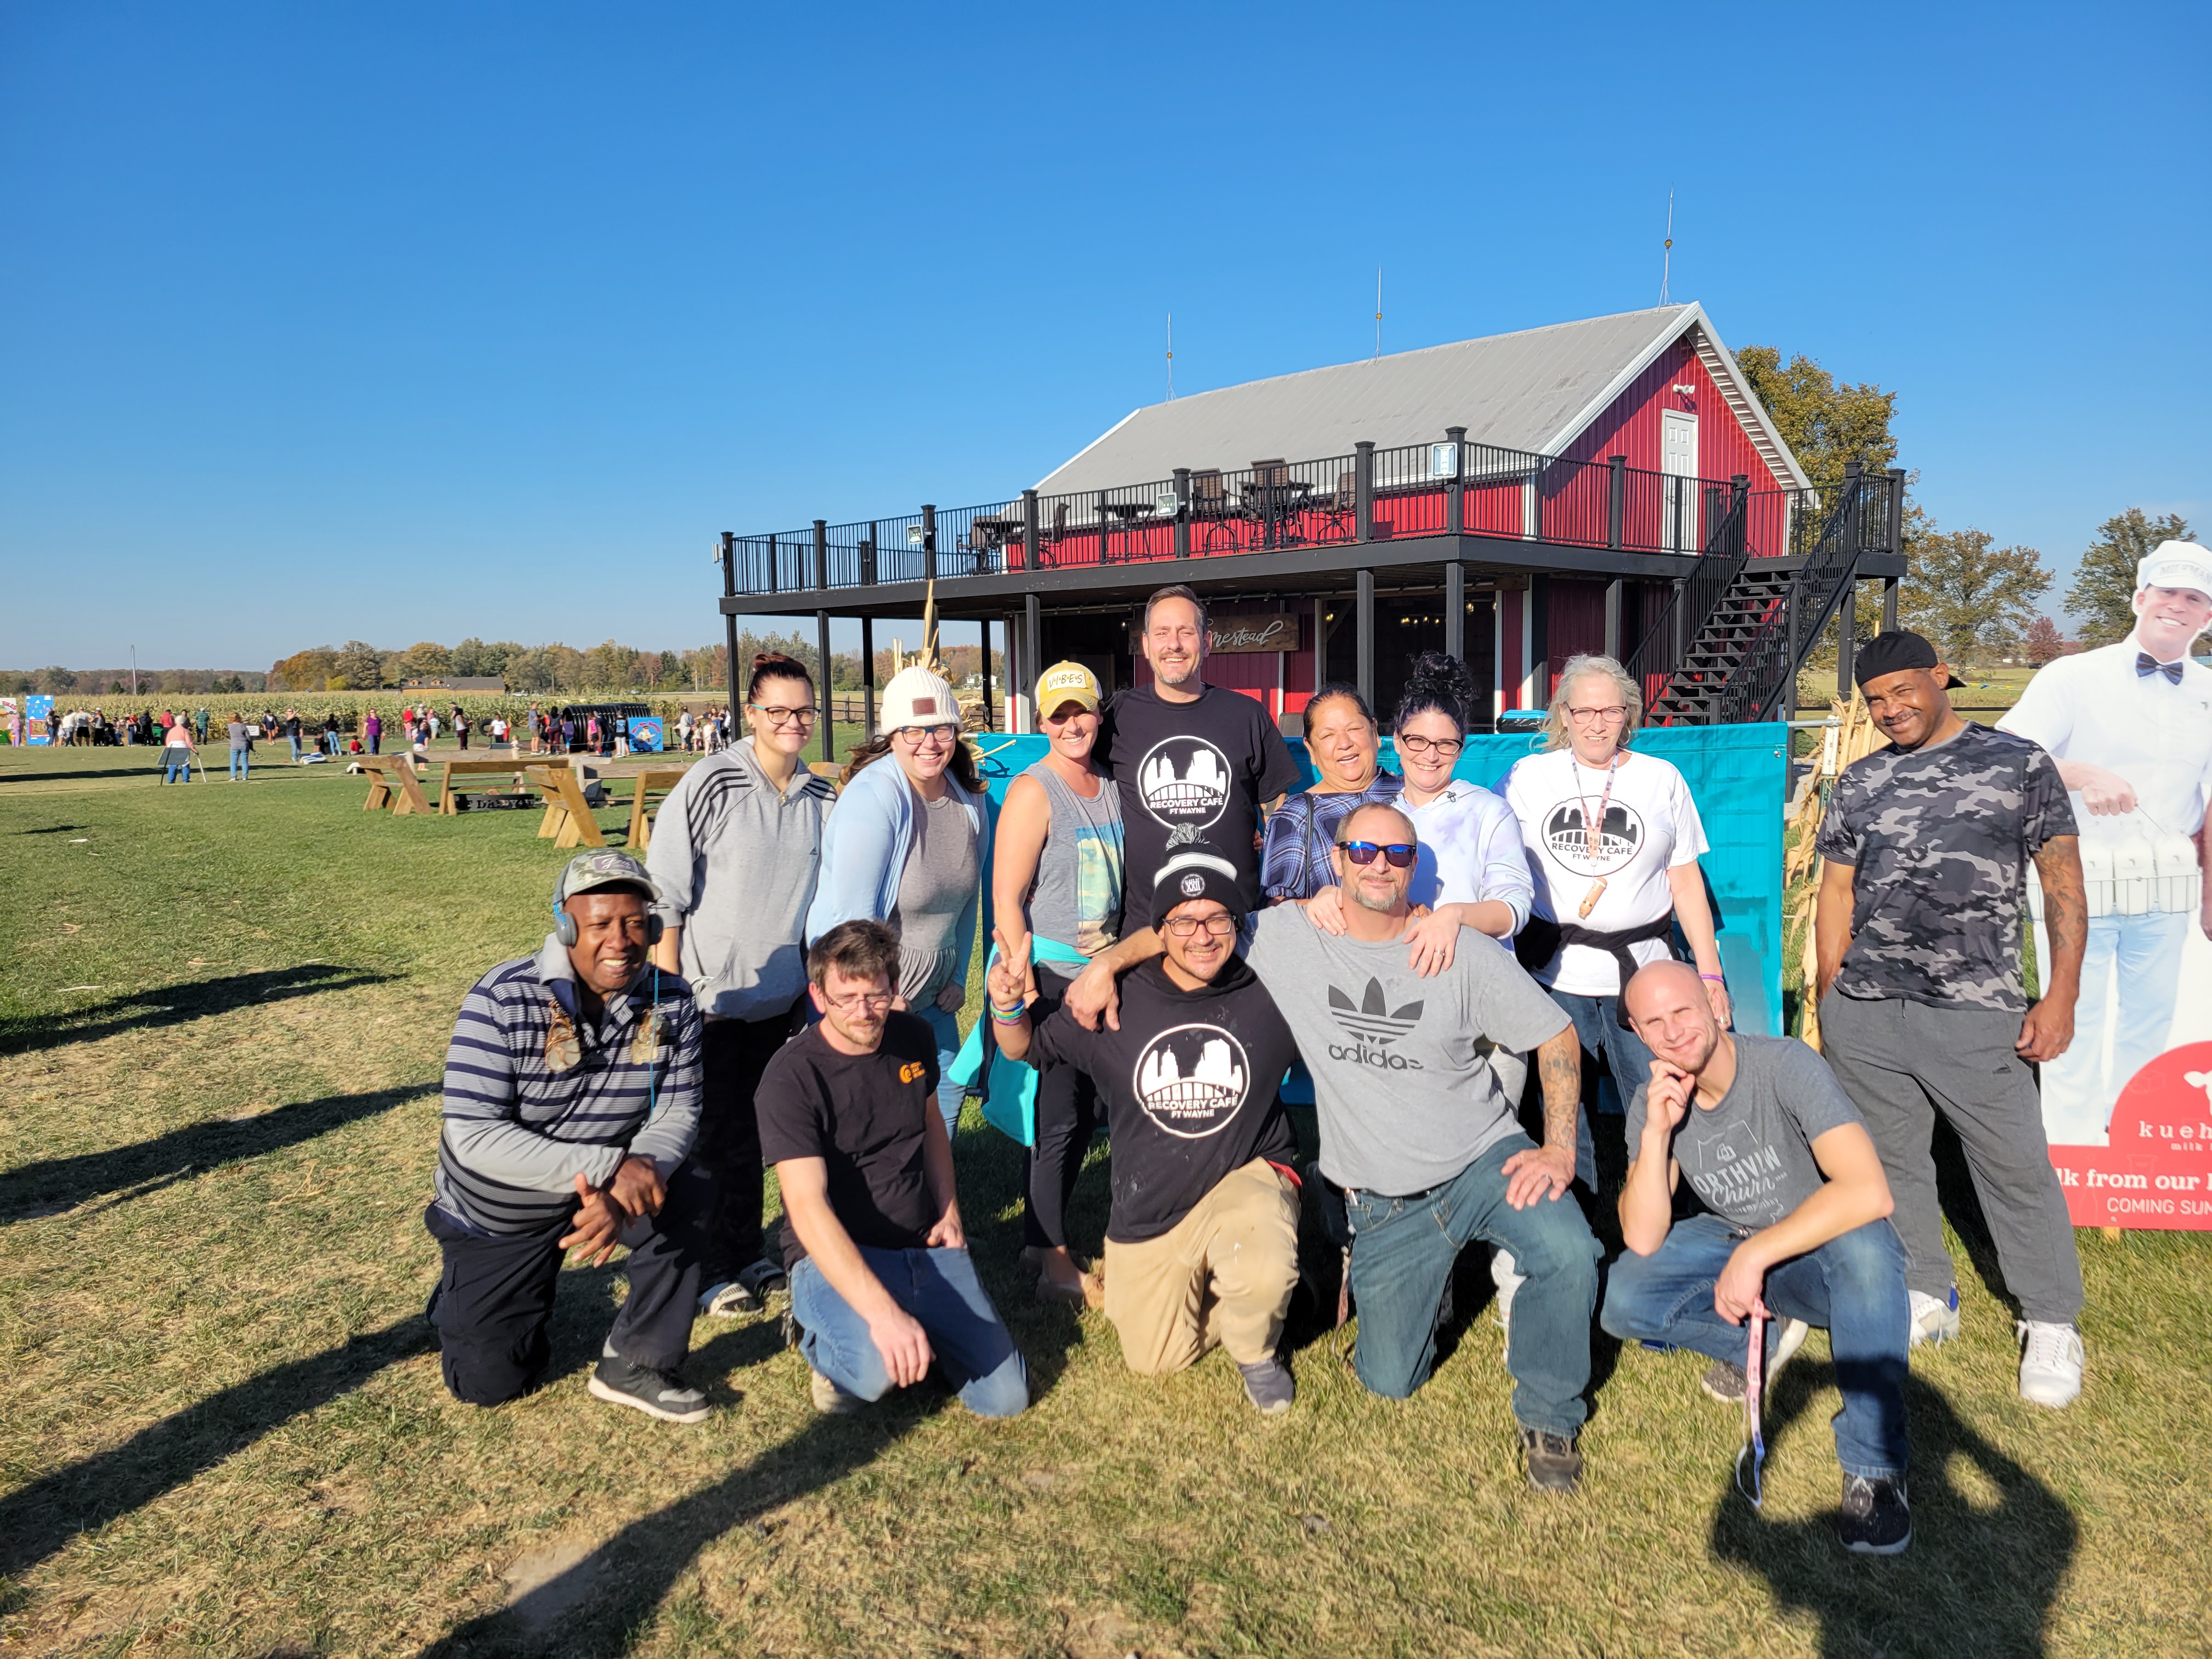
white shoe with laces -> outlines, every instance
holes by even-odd
[[[1918,1291],[1909,1291],[1910,1316],[1908,1346],[1936,1345],[1959,1338],[1960,1327],[1957,1291],[1954,1285],[1945,1297],[1940,1298]]]
[[[2063,1408],[2073,1403],[2081,1395],[2085,1354],[2078,1330],[2069,1323],[2018,1321],[2015,1330],[2022,1346],[2018,1388],[2023,1400],[2052,1408]]]

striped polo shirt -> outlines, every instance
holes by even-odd
[[[503,963],[482,977],[465,997],[446,1059],[436,1203],[452,1219],[477,1232],[506,1237],[541,1232],[565,1221],[576,1206],[575,1176],[602,1187],[628,1156],[650,1156],[665,1176],[691,1152],[700,1113],[702,1019],[683,978],[646,967],[625,992],[609,997],[597,1022],[581,1017],[575,975],[566,949],[550,934],[538,955]],[[575,1062],[558,1068],[549,1062],[548,1041],[563,1024],[574,1034]],[[657,1001],[658,1042],[647,1034]]]

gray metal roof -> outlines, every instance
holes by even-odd
[[[1461,342],[1249,382],[1139,409],[1039,483],[1041,493],[1097,489],[1166,479],[1176,466],[1240,468],[1267,456],[1296,461],[1350,454],[1359,439],[1389,447],[1437,441],[1449,425],[1465,425],[1470,441],[1542,453],[1562,450],[1656,355],[1693,328],[1709,368],[1735,395],[1729,398],[1779,473],[1799,471],[1697,305],[1684,304],[1612,315]]]

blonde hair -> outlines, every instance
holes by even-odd
[[[1644,702],[1639,686],[1614,658],[1597,653],[1578,653],[1570,658],[1561,669],[1544,728],[1546,750],[1555,750],[1569,745],[1567,706],[1570,691],[1578,678],[1595,676],[1609,679],[1626,707],[1618,745],[1626,749],[1640,726]]]

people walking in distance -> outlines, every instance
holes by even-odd
[[[161,747],[164,784],[190,781],[193,763],[197,757],[197,748],[192,740],[191,726],[187,721],[177,718],[167,727]]]
[[[947,1077],[962,1044],[957,1014],[963,1006],[979,914],[988,902],[994,811],[970,750],[960,739],[959,709],[951,685],[923,666],[913,665],[894,676],[884,690],[878,734],[854,751],[843,772],[845,787],[824,834],[821,879],[805,924],[809,939],[818,939],[842,921],[863,919],[888,922],[900,942],[899,1006],[929,1024],[938,1041],[939,1102],[948,1136],[955,1130],[964,1091]]]
[[[816,891],[824,827],[836,793],[802,762],[814,725],[814,688],[807,668],[782,653],[761,653],[751,662],[747,697],[750,738],[687,770],[657,814],[646,860],[663,896],[657,909],[664,925],[653,958],[665,971],[683,973],[704,1014],[702,1103],[695,1159],[713,1184],[701,1305],[714,1316],[758,1311],[785,1281],[781,1260],[768,1254],[763,1219],[764,1180],[755,1098],[765,1066],[799,1024],[806,986],[803,923]]]
[[[1124,831],[1120,791],[1093,758],[1103,700],[1096,677],[1079,663],[1060,662],[1039,677],[1036,703],[1048,751],[1010,783],[998,818],[994,859],[994,902],[999,932],[1032,969],[1046,1012],[1058,1006],[1076,972],[1117,940],[1123,907]],[[1098,1285],[1071,1255],[1066,1216],[1085,1158],[1101,1123],[1101,1106],[1093,1077],[1080,1065],[1054,1061],[1037,1066],[1034,1088],[1034,1145],[1025,1158],[1025,1260],[1037,1268],[1039,1297],[1077,1304],[1098,1299]]]
[[[381,718],[374,708],[371,708],[364,715],[361,730],[369,754],[373,756],[380,753],[380,741],[383,727]]]
[[[650,965],[653,879],[631,854],[606,849],[578,856],[565,867],[554,891],[555,927],[537,955],[498,964],[465,996],[447,1056],[436,1194],[424,1221],[442,1250],[443,1272],[429,1307],[447,1389],[465,1403],[495,1407],[537,1386],[551,1358],[548,1332],[564,1254],[599,1265],[625,1244],[629,1285],[587,1386],[592,1396],[673,1423],[698,1423],[709,1413],[705,1395],[678,1376],[694,1320],[708,1182],[689,1160],[699,1111],[700,1015],[684,981]]]
[[[1016,1416],[1029,1405],[1026,1365],[975,1272],[956,1195],[950,1142],[941,1112],[933,1109],[940,1038],[918,1015],[892,1007],[905,954],[898,939],[883,922],[862,919],[837,923],[814,942],[808,953],[809,996],[820,1017],[771,1059],[757,1091],[763,1151],[776,1170],[786,1215],[782,1237],[799,1347],[812,1372],[812,1400],[820,1412],[848,1413],[922,1381],[934,1364],[970,1411],[984,1418]]]
[[[1004,1053],[1042,1066],[1070,1066],[1096,1079],[1108,1099],[1114,1158],[1103,1301],[1131,1370],[1155,1376],[1187,1368],[1218,1343],[1237,1366],[1249,1400],[1265,1414],[1287,1410],[1295,1383],[1278,1350],[1297,1276],[1298,1180],[1291,1171],[1297,1147],[1277,1087],[1297,1047],[1273,998],[1234,950],[1243,893],[1234,866],[1202,844],[1181,849],[1156,873],[1153,911],[1163,953],[1122,981],[1119,1027],[1092,1032],[1042,996],[1026,1007],[1024,951],[1002,940],[988,986],[991,1017]]]
[[[1833,1425],[1843,1477],[1839,1535],[1854,1553],[1900,1553],[1911,1541],[1905,1400],[1908,1315],[1904,1247],[1887,1218],[1894,1207],[1879,1156],[1858,1113],[1818,1055],[1797,1040],[1732,1034],[1721,1027],[1692,968],[1671,960],[1639,968],[1623,993],[1624,1006],[1655,1058],[1648,1081],[1632,1094],[1626,1116],[1632,1159],[1618,1206],[1626,1253],[1611,1269],[1601,1322],[1616,1337],[1690,1348],[1713,1359],[1702,1386],[1723,1402],[1741,1406],[1749,1386],[1747,1323],[1761,1334],[1760,1370],[1767,1387],[1813,1326],[1828,1329],[1843,1407]],[[1686,1177],[1708,1212],[1674,1220],[1675,1190]]]
[[[1315,692],[1305,710],[1307,751],[1320,774],[1317,782],[1285,798],[1279,810],[1271,812],[1265,825],[1261,858],[1261,890],[1267,902],[1309,899],[1334,884],[1329,854],[1343,817],[1362,804],[1395,801],[1403,785],[1401,777],[1379,767],[1380,729],[1363,695],[1350,684],[1331,682]]]
[[[252,734],[242,714],[234,713],[231,717],[228,727],[229,757],[228,782],[247,781]]]
[[[2075,822],[2062,776],[2049,755],[2025,738],[1962,721],[1945,695],[1952,676],[1926,639],[1903,630],[1880,635],[1860,648],[1854,672],[1871,717],[1891,744],[1844,769],[1816,838],[1823,867],[1815,915],[1820,1023],[1828,1063],[1866,1120],[1896,1201],[1895,1223],[1906,1248],[1913,1343],[1948,1339],[1959,1330],[1954,1273],[1942,1237],[1930,1139],[1938,1109],[1961,1140],[2007,1287],[2020,1304],[2021,1395],[2033,1402],[2063,1408],[2080,1395],[2084,1355],[2076,1326],[2084,1289],[2063,1192],[2051,1161],[2033,1066],[2056,1060],[2069,1046],[2086,935],[2086,909]],[[2031,1006],[2021,979],[2022,890],[2031,860],[2040,878],[2051,959],[2041,964],[2043,995]]]

